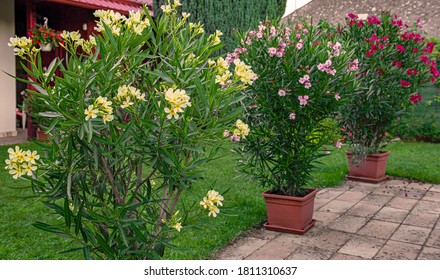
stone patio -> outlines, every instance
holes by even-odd
[[[314,227],[303,235],[298,235],[269,231],[262,228],[252,230],[236,240],[217,254],[215,258],[227,260],[234,259],[259,260],[263,259],[310,260],[324,260],[328,259],[341,260],[412,260],[419,259],[440,260],[440,185],[430,184],[400,179],[391,179],[380,184],[372,184],[348,181],[340,187],[321,190],[316,197],[314,217],[317,221]]]

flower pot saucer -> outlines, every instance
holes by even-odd
[[[313,220],[302,229],[296,229],[279,226],[274,225],[270,225],[267,221],[264,225],[264,227],[268,230],[290,233],[299,234],[301,235],[305,233],[311,228],[312,228],[316,221],[315,219],[311,219]]]
[[[364,182],[367,183],[371,183],[376,184],[384,181],[389,179],[389,176],[385,176],[377,178],[362,177],[358,176],[348,175],[347,174],[346,179],[354,181]]]

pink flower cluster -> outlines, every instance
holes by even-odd
[[[338,57],[340,55],[341,45],[339,42],[336,42],[334,45],[332,42],[328,42],[328,47],[332,48],[332,53],[329,53],[330,56]]]
[[[308,102],[309,96],[305,95],[303,96],[298,96],[298,100],[299,100],[301,106],[304,106],[308,104]]]
[[[232,64],[234,60],[239,58],[241,53],[246,53],[248,51],[247,49],[243,47],[244,48],[237,48],[233,51],[235,52],[229,52],[227,55],[225,60],[226,60],[229,65],[231,65]]]
[[[332,62],[330,59],[323,63],[318,64],[318,69],[323,72],[325,72],[333,76],[336,74],[336,70],[334,68],[332,64]]]
[[[278,90],[278,94],[280,97],[284,97],[288,91],[289,93],[290,91],[290,89],[284,88]]]
[[[353,72],[358,70],[359,68],[359,60],[357,59],[353,59],[355,60],[351,60],[349,65],[349,69],[348,70]]]
[[[280,44],[279,42],[278,48],[272,47],[268,48],[268,50],[267,50],[270,56],[271,57],[276,56],[280,58],[284,56],[285,52],[286,43],[282,42]]]
[[[307,75],[305,75],[299,79],[299,83],[302,84],[304,84],[304,86],[307,90],[308,89],[311,87],[311,84],[309,75],[305,74]]]

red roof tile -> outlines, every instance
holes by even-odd
[[[128,11],[134,10],[135,11],[140,9],[143,4],[149,6],[150,14],[152,13],[152,0],[45,0],[48,2],[53,2],[58,3],[90,9],[109,9],[114,10],[119,12],[128,13]]]

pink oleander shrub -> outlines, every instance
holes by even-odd
[[[357,62],[350,57],[351,53],[348,42],[343,42],[337,32],[324,20],[315,25],[302,20],[288,25],[276,25],[269,21],[261,22],[257,29],[238,36],[240,47],[226,57],[227,63],[234,63],[238,58],[252,67],[258,78],[245,90],[243,103],[244,111],[240,121],[232,130],[224,134],[232,140],[239,141],[235,149],[240,155],[240,170],[257,178],[262,186],[274,193],[296,196],[301,196],[307,192],[305,188],[312,179],[311,171],[320,157],[326,154],[323,145],[328,144],[334,134],[328,121],[340,107],[349,94],[353,92],[356,85],[354,72],[357,68]]]

